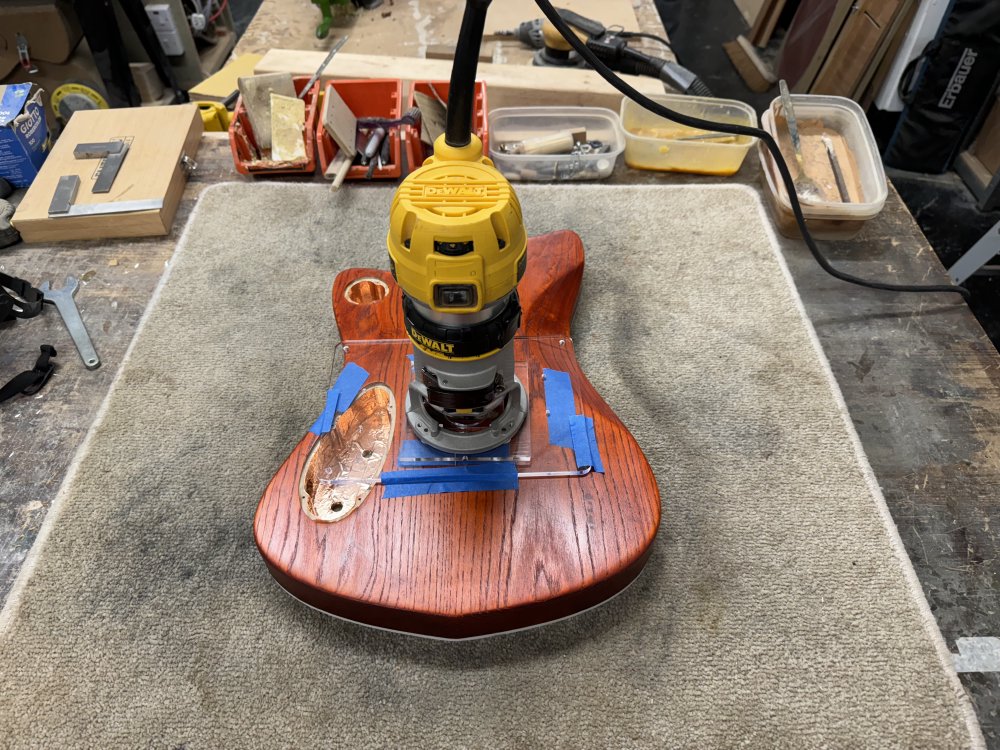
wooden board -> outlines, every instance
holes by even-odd
[[[785,79],[794,93],[807,93],[837,36],[852,6],[852,0],[802,0],[789,26],[776,68],[777,77]]]
[[[892,59],[902,43],[912,21],[918,5],[917,0],[901,0],[896,12],[892,17],[880,39],[874,55],[868,65],[851,95],[852,99],[861,102],[872,87],[873,81],[879,74],[883,75],[878,84],[880,89],[891,65]],[[878,89],[874,89],[869,96],[869,102],[874,99]],[[868,103],[862,106],[867,110]]]
[[[754,45],[760,47],[766,46],[771,37],[788,0],[766,0],[758,13],[748,36],[749,41]]]
[[[512,106],[598,106],[618,110],[622,96],[595,72],[590,70],[482,63],[478,67],[478,79],[486,82],[490,109]],[[337,79],[401,78],[407,86],[414,80],[450,80],[451,61],[345,53],[338,53],[321,77],[325,81]],[[282,49],[271,49],[254,69],[259,73],[289,72],[295,75],[312,75],[326,57],[322,52]],[[621,76],[643,94],[663,94],[663,85],[658,79],[634,76]]]
[[[370,11],[355,11],[349,7],[334,14],[334,24],[327,39],[317,40],[314,31],[321,18],[319,9],[300,0],[265,0],[237,46],[237,55],[250,52],[264,54],[272,47],[327,51],[335,39],[346,34],[350,37],[342,51],[357,54],[395,55],[424,58],[427,47],[437,44],[455,44],[466,4],[461,0],[437,0],[433,3],[422,0],[391,5],[387,2],[380,8]],[[631,0],[560,0],[558,5],[602,22],[605,26],[620,25],[627,30],[640,30]],[[486,32],[516,28],[521,22],[541,17],[541,13],[532,0],[499,0],[490,6],[485,27]],[[525,63],[530,61],[533,51],[516,42],[501,42],[496,62]]]
[[[866,0],[854,6],[838,36],[809,93],[852,97],[864,79],[869,67],[878,65],[877,54],[885,37],[889,35],[893,19],[902,8],[902,0]]]
[[[222,102],[238,89],[238,77],[252,75],[254,67],[260,60],[263,55],[257,54],[246,54],[235,59],[217,72],[189,90],[189,94],[192,101],[215,101]]]
[[[160,235],[168,233],[187,177],[180,160],[183,154],[195,159],[203,127],[202,118],[195,104],[175,106],[83,111],[74,114],[18,208],[13,221],[25,242],[38,242]],[[80,205],[162,198],[164,206],[160,209],[110,215],[72,216],[49,218],[48,211],[59,177],[73,174],[82,180],[73,204]],[[109,193],[95,194],[91,192],[101,160],[73,158],[76,144],[106,141],[113,139],[130,140],[129,151]]]
[[[296,597],[327,612],[375,626],[445,638],[473,637],[531,626],[574,614],[613,596],[631,582],[644,566],[660,523],[660,500],[655,478],[636,441],[591,385],[576,362],[569,328],[583,273],[583,246],[578,236],[566,230],[530,240],[527,271],[518,289],[524,314],[515,344],[515,360],[526,363],[530,416],[522,430],[530,430],[531,471],[575,471],[572,450],[549,444],[542,372],[545,367],[570,374],[578,413],[592,417],[605,472],[570,477],[522,478],[516,490],[432,494],[384,500],[382,485],[376,485],[351,514],[334,522],[314,521],[304,513],[298,485],[311,450],[320,438],[308,432],[273,478],[259,505],[254,524],[255,539],[273,577]],[[337,275],[332,299],[347,361],[367,370],[369,383],[386,383],[396,396],[396,420],[405,420],[402,403],[411,374],[411,345],[404,332],[400,290],[387,271],[356,268]],[[355,305],[345,293],[353,282],[375,278],[390,289],[383,298]],[[396,427],[386,467],[392,467],[405,431]]]

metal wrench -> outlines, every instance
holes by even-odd
[[[99,367],[101,362],[94,347],[75,302],[74,297],[79,288],[79,280],[72,276],[67,276],[64,286],[57,290],[51,288],[51,283],[47,281],[38,286],[45,300],[54,304],[63,320],[82,358],[86,368],[91,370]]]

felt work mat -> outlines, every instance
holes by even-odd
[[[251,518],[266,483],[323,407],[335,340],[329,289],[339,269],[384,265],[390,190],[240,184],[213,188],[201,201],[95,428],[91,432],[0,622],[0,742],[16,747],[436,747],[977,746],[982,738],[846,414],[752,191],[737,187],[520,187],[525,219],[532,234],[571,227],[583,237],[588,261],[573,333],[582,368],[643,446],[661,485],[665,518],[646,572],[620,597],[579,617],[534,630],[477,641],[448,643],[380,632],[330,618],[297,603],[272,582],[252,543]]]

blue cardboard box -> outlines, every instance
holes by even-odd
[[[42,90],[38,89],[31,95],[32,83],[0,85],[0,177],[6,178],[14,187],[26,187],[33,181],[50,150],[50,141],[41,98]]]

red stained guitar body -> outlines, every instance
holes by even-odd
[[[520,479],[518,490],[437,494],[385,499],[382,484],[375,484],[352,513],[335,522],[314,520],[304,511],[300,483],[307,460],[320,438],[309,432],[277,472],[264,493],[253,521],[256,543],[273,577],[296,598],[331,614],[373,626],[443,638],[476,637],[532,626],[580,612],[618,593],[639,574],[648,557],[660,520],[660,498],[653,473],[636,441],[583,375],[575,357],[569,329],[583,273],[583,246],[578,236],[568,230],[530,239],[527,270],[518,289],[524,315],[515,343],[515,360],[525,366],[531,413],[522,430],[530,430],[531,467],[576,469],[573,450],[549,444],[542,372],[546,368],[570,374],[578,413],[592,417],[605,474]],[[353,268],[336,276],[332,301],[347,360],[369,372],[368,384],[385,383],[395,396],[395,424],[384,469],[392,468],[405,432],[404,396],[411,375],[410,344],[403,330],[400,290],[386,271]],[[370,293],[374,285],[362,280],[374,278],[385,296]]]

